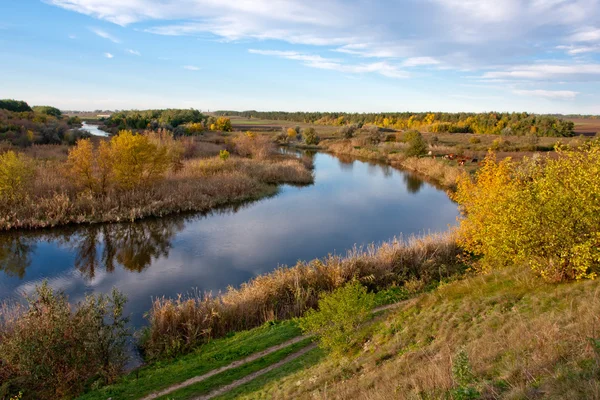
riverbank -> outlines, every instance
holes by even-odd
[[[439,185],[448,190],[454,190],[459,177],[468,170],[457,165],[453,165],[440,157],[434,158],[432,156],[418,157],[409,157],[404,155],[403,150],[405,146],[401,143],[385,143],[377,145],[354,146],[351,140],[325,140],[320,145],[323,149],[337,155],[342,155],[367,159],[386,163],[394,167],[413,172],[427,180]]]

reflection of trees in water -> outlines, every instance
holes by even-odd
[[[48,231],[9,233],[0,234],[0,269],[10,276],[17,276],[22,279],[27,268],[31,263],[31,254],[35,248],[35,244],[41,241],[57,243],[70,249],[74,252],[74,266],[88,280],[94,279],[98,269],[103,267],[108,272],[113,272],[117,264],[123,266],[126,270],[141,272],[150,265],[152,261],[162,256],[167,257],[171,247],[171,241],[174,235],[183,229],[186,217],[180,216],[166,218],[152,219],[133,223],[111,224],[59,228]]]
[[[21,235],[12,233],[8,233],[0,235],[0,269],[9,276],[17,277],[21,279],[24,277],[26,269],[31,263],[30,254],[35,248],[35,242]]]
[[[183,214],[160,218],[148,219],[132,223],[99,224],[84,226],[68,226],[49,230],[0,233],[0,270],[9,276],[13,276],[23,279],[26,271],[32,261],[32,255],[38,242],[54,243],[69,249],[74,253],[74,266],[88,280],[92,280],[99,269],[103,268],[110,273],[119,265],[130,271],[142,272],[155,260],[161,257],[167,257],[172,246],[171,241],[175,235],[183,229],[186,223],[206,218],[215,215],[226,215],[235,213],[252,205],[255,201],[250,201],[219,208],[205,214]],[[43,258],[44,254],[36,255]]]
[[[68,243],[75,252],[75,267],[88,279],[93,279],[99,266],[103,266],[107,272],[113,272],[117,263],[130,271],[141,272],[151,264],[153,260],[163,257],[167,257],[171,248],[171,240],[175,234],[183,229],[185,221],[181,218],[164,218],[124,224],[111,224],[92,226],[77,232]],[[98,245],[102,242],[102,246]]]
[[[415,194],[419,192],[424,184],[424,181],[417,177],[409,173],[405,173],[404,176],[404,181],[406,185],[407,191],[412,194]]]
[[[355,158],[348,156],[343,155],[339,155],[337,156],[338,160],[338,163],[341,170],[346,171],[351,171],[353,170]]]

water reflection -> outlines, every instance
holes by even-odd
[[[31,262],[30,255],[35,248],[35,240],[29,239],[13,233],[0,235],[0,268],[7,276],[16,277],[20,279],[24,278],[26,269],[30,266]]]
[[[412,194],[416,194],[420,191],[424,184],[424,181],[414,175],[410,174],[405,174],[403,178],[406,185],[407,191]]]
[[[128,223],[68,227],[57,229],[0,234],[0,300],[17,297],[19,293],[29,292],[45,278],[54,287],[65,291],[73,301],[81,300],[89,292],[108,292],[115,286],[129,297],[126,313],[132,315],[132,324],[138,328],[145,323],[143,315],[150,307],[153,296],[171,296],[196,290],[217,292],[273,270],[279,265],[293,265],[299,260],[309,260],[333,252],[342,254],[353,246],[386,240],[400,234],[406,235],[445,230],[455,222],[458,212],[455,204],[443,192],[413,176],[385,165],[331,156],[323,153],[307,154],[303,152],[298,155],[314,157],[315,166],[315,185],[300,187],[284,185],[276,196],[256,202],[241,204],[202,215],[188,214]]]

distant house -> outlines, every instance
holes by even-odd
[[[98,114],[97,117],[100,118],[110,118],[111,116],[111,114]]]

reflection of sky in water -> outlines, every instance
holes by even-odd
[[[62,289],[75,301],[92,291],[109,292],[114,285],[129,296],[128,311],[132,313],[133,323],[138,326],[143,323],[143,313],[149,309],[152,296],[171,296],[196,289],[218,291],[243,282],[282,265],[293,265],[298,259],[307,260],[333,253],[343,253],[354,245],[384,241],[401,234],[406,235],[446,230],[456,219],[458,207],[447,198],[445,193],[414,177],[388,167],[359,161],[347,162],[325,154],[316,154],[316,185],[302,188],[283,186],[278,196],[260,201],[241,208],[236,212],[218,212],[205,216],[176,216],[130,224],[99,225],[29,233],[22,232],[0,235],[0,291],[0,299],[15,297],[16,293],[31,291],[35,284],[46,278],[52,286]]]

